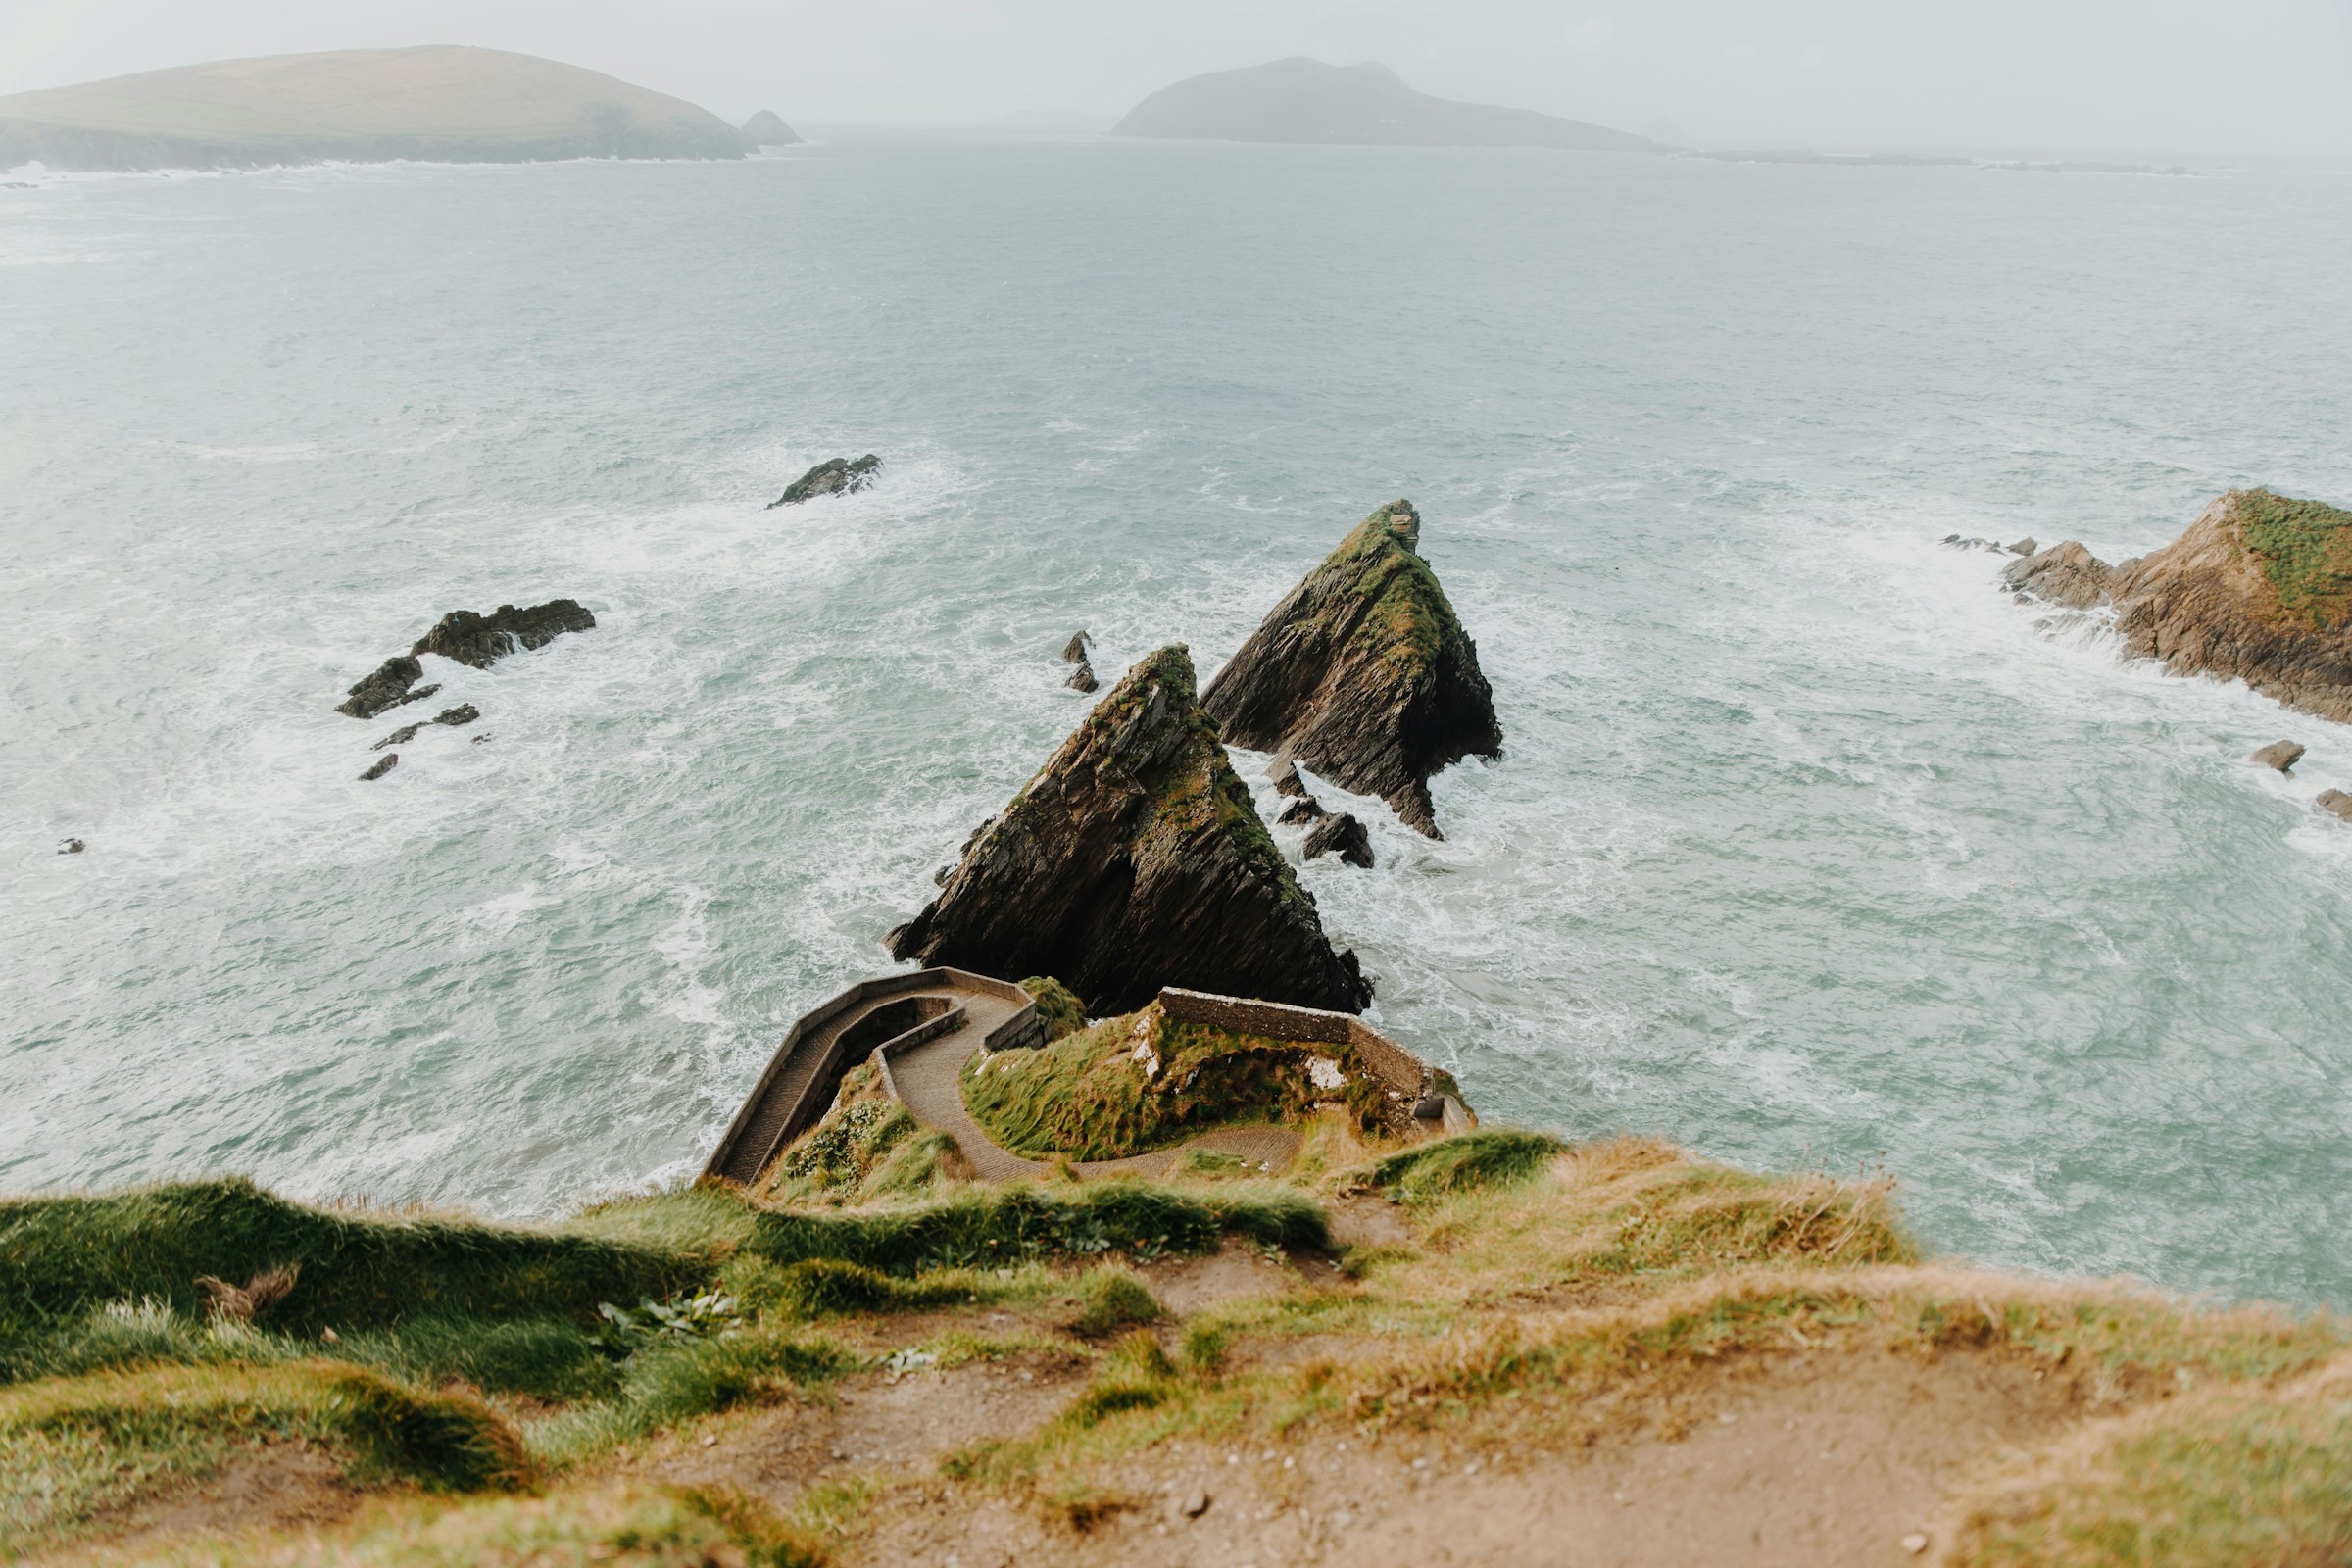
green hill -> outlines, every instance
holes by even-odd
[[[737,158],[746,150],[744,134],[697,105],[587,70],[519,54],[456,45],[254,58],[198,65],[0,97],[0,169],[37,162],[53,170],[97,171],[249,168],[331,160],[498,162],[618,156],[626,158]]]

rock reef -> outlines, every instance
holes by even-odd
[[[504,604],[488,616],[465,610],[450,612],[411,649],[412,656],[434,654],[476,668],[485,668],[511,652],[538,650],[562,634],[595,628],[595,616],[575,600],[558,599],[523,609]]]
[[[769,504],[765,510],[804,503],[818,496],[857,492],[867,486],[881,466],[879,456],[869,453],[855,460],[835,458],[814,466],[800,478],[790,484],[776,501]]]
[[[1226,742],[1297,760],[1346,790],[1383,797],[1405,822],[1434,839],[1440,836],[1426,780],[1466,756],[1499,757],[1502,738],[1476,651],[1431,568],[1418,553],[1420,518],[1408,501],[1399,500],[1372,514],[1273,611],[1211,683],[1202,700]],[[1276,788],[1291,794],[1277,764]]]
[[[441,688],[436,684],[415,690],[415,683],[422,678],[422,666],[415,657],[395,655],[347,690],[347,698],[335,710],[354,718],[371,718],[391,708],[431,696]]]
[[[2288,707],[2352,723],[2352,514],[2318,502],[2290,499],[2260,488],[2231,491],[2217,499],[2173,545],[2111,567],[2072,541],[2016,562],[2002,573],[2005,585],[2017,592],[2075,609],[2112,607],[2131,655],[2158,660],[2177,673],[2236,678]]]
[[[975,832],[936,899],[888,940],[895,957],[992,973],[1057,975],[1099,1015],[1134,1009],[1170,985],[1350,1012],[1359,1011],[1372,995],[1351,953],[1333,951],[1310,896],[1299,886],[1230,765],[1200,701],[1189,652],[1178,644],[1139,661],[1002,813]]]

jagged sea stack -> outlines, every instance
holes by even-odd
[[[1477,654],[1431,568],[1418,553],[1420,518],[1407,500],[1376,510],[1274,610],[1212,682],[1202,701],[1227,743],[1286,755],[1348,790],[1381,796],[1409,826],[1439,838],[1427,783],[1430,776],[1467,756],[1498,757],[1502,738]]]
[[[2003,571],[2004,582],[2015,591],[2082,610],[2111,603],[2131,654],[2159,660],[2178,673],[2234,677],[2283,704],[2340,721],[2352,721],[2352,512],[2257,489],[2229,492],[2214,502],[2175,543],[2140,559],[2109,566],[2072,540],[2017,562]]]
[[[1298,883],[1232,769],[1197,695],[1188,650],[1172,645],[1138,662],[1000,815],[975,833],[936,900],[888,939],[894,956],[1004,975],[1051,974],[1063,979],[1097,1016],[1135,1009],[1169,985],[1354,1013],[1371,999],[1351,952],[1335,952],[1321,927],[1313,900]]]

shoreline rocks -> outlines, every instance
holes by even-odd
[[[386,775],[398,765],[400,759],[398,752],[388,754],[370,766],[359,776],[361,781],[373,781]]]
[[[1466,756],[1499,757],[1502,738],[1476,652],[1428,564],[1418,554],[1420,517],[1407,500],[1377,509],[1267,616],[1211,684],[1201,700],[1227,743],[1278,754],[1276,788],[1290,795],[1279,768],[1295,759],[1346,790],[1382,797],[1416,830],[1440,838],[1427,779]]]
[[[879,456],[869,453],[855,460],[835,458],[816,465],[788,486],[780,497],[763,510],[774,510],[784,506],[802,504],[822,495],[855,493],[867,487],[882,464]]]
[[[1372,996],[1352,953],[1334,950],[1307,894],[1271,839],[1200,704],[1189,652],[1177,644],[1139,661],[1004,810],[973,833],[936,899],[887,939],[894,957],[994,973],[1056,975],[1099,1016],[1133,1010],[1168,985],[1356,1013]]]
[[[360,719],[371,718],[392,708],[431,696],[440,689],[437,684],[417,690],[411,690],[422,676],[422,666],[415,657],[396,656],[387,660],[375,670],[349,688],[345,702],[337,706],[336,711]]]
[[[1061,658],[1076,666],[1065,683],[1066,688],[1090,695],[1099,689],[1099,681],[1092,667],[1088,647],[1091,640],[1089,633],[1083,627],[1073,635],[1062,651]]]
[[[1326,854],[1337,854],[1345,863],[1366,869],[1374,868],[1376,861],[1366,829],[1350,812],[1323,818],[1306,837],[1302,853],[1305,859],[1314,859]]]
[[[595,628],[595,616],[575,600],[565,598],[524,608],[502,604],[489,616],[468,611],[452,611],[411,648],[412,657],[431,653],[476,668],[485,668],[514,652],[538,650],[562,634]]]
[[[2288,707],[2352,723],[2352,513],[2253,488],[2219,497],[2176,542],[2141,559],[2110,566],[2072,541],[2016,562],[2002,573],[2011,591],[2076,609],[2113,608],[2130,654],[2158,660],[2176,673],[2236,678]]]
[[[2250,760],[2274,769],[2283,774],[2288,774],[2305,754],[2306,748],[2290,741],[2281,740],[2259,750],[2251,755]]]
[[[2314,803],[2322,809],[2330,813],[2347,822],[2352,822],[2352,796],[2336,789],[2330,789],[2321,793]]]

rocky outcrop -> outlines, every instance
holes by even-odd
[[[485,668],[510,653],[539,649],[562,634],[595,628],[595,616],[575,600],[558,599],[523,609],[504,604],[488,616],[465,610],[450,612],[411,649],[413,657],[432,653],[477,668]]]
[[[348,689],[346,701],[337,707],[337,712],[360,719],[371,718],[391,708],[431,696],[440,689],[438,684],[413,689],[422,675],[422,666],[415,657],[396,656],[387,660],[374,671]]]
[[[388,754],[365,770],[359,777],[361,781],[374,781],[386,775],[398,765],[400,759],[398,752]]]
[[[1465,756],[1498,757],[1502,738],[1477,654],[1434,573],[1418,553],[1420,519],[1408,501],[1398,501],[1374,512],[1272,612],[1212,682],[1202,700],[1227,742],[1295,759],[1346,790],[1382,797],[1411,827],[1440,838],[1426,780]]]
[[[2115,569],[2091,555],[2082,544],[2070,541],[2041,552],[2031,553],[2003,569],[2002,580],[2011,590],[2073,609],[2091,609],[2107,602],[2113,593],[2116,579]]]
[[[1314,859],[1326,854],[1337,854],[1345,863],[1367,869],[1374,868],[1375,859],[1366,829],[1352,814],[1343,813],[1323,819],[1306,837],[1302,851],[1304,859]]]
[[[1082,629],[1073,635],[1062,651],[1061,658],[1075,666],[1065,684],[1070,689],[1089,694],[1099,689],[1099,681],[1092,667],[1088,650],[1091,639],[1088,632]]]
[[[1310,794],[1293,801],[1283,811],[1277,820],[1281,825],[1298,825],[1319,821],[1327,815],[1325,809]]]
[[[2077,544],[2064,544],[2015,564],[2003,575],[2013,589],[2080,609],[2110,602],[2131,654],[2159,660],[2176,672],[2236,678],[2285,705],[2340,721],[2352,721],[2352,513],[2257,489],[2230,492],[2213,503],[2174,545],[2109,568]]]
[[[740,129],[746,148],[756,150],[766,147],[800,145],[804,140],[791,126],[772,111],[764,109],[754,114]]]
[[[1170,985],[1353,1013],[1371,998],[1352,954],[1333,951],[1310,896],[1300,888],[1233,771],[1198,699],[1190,654],[1174,645],[1138,662],[1004,810],[974,833],[936,899],[888,939],[895,957],[996,974],[1054,974],[1098,1016],[1132,1010]]]
[[[2252,754],[2251,760],[2284,774],[2291,772],[2294,765],[2305,754],[2306,749],[2302,745],[2282,740],[2265,747]]]
[[[854,460],[836,458],[816,465],[786,488],[778,500],[769,504],[766,510],[804,503],[818,496],[857,492],[868,486],[881,465],[879,457],[870,453]]]
[[[2316,799],[2316,805],[2321,808],[2348,822],[2352,822],[2352,796],[2334,789],[2328,789],[2321,793]]]

